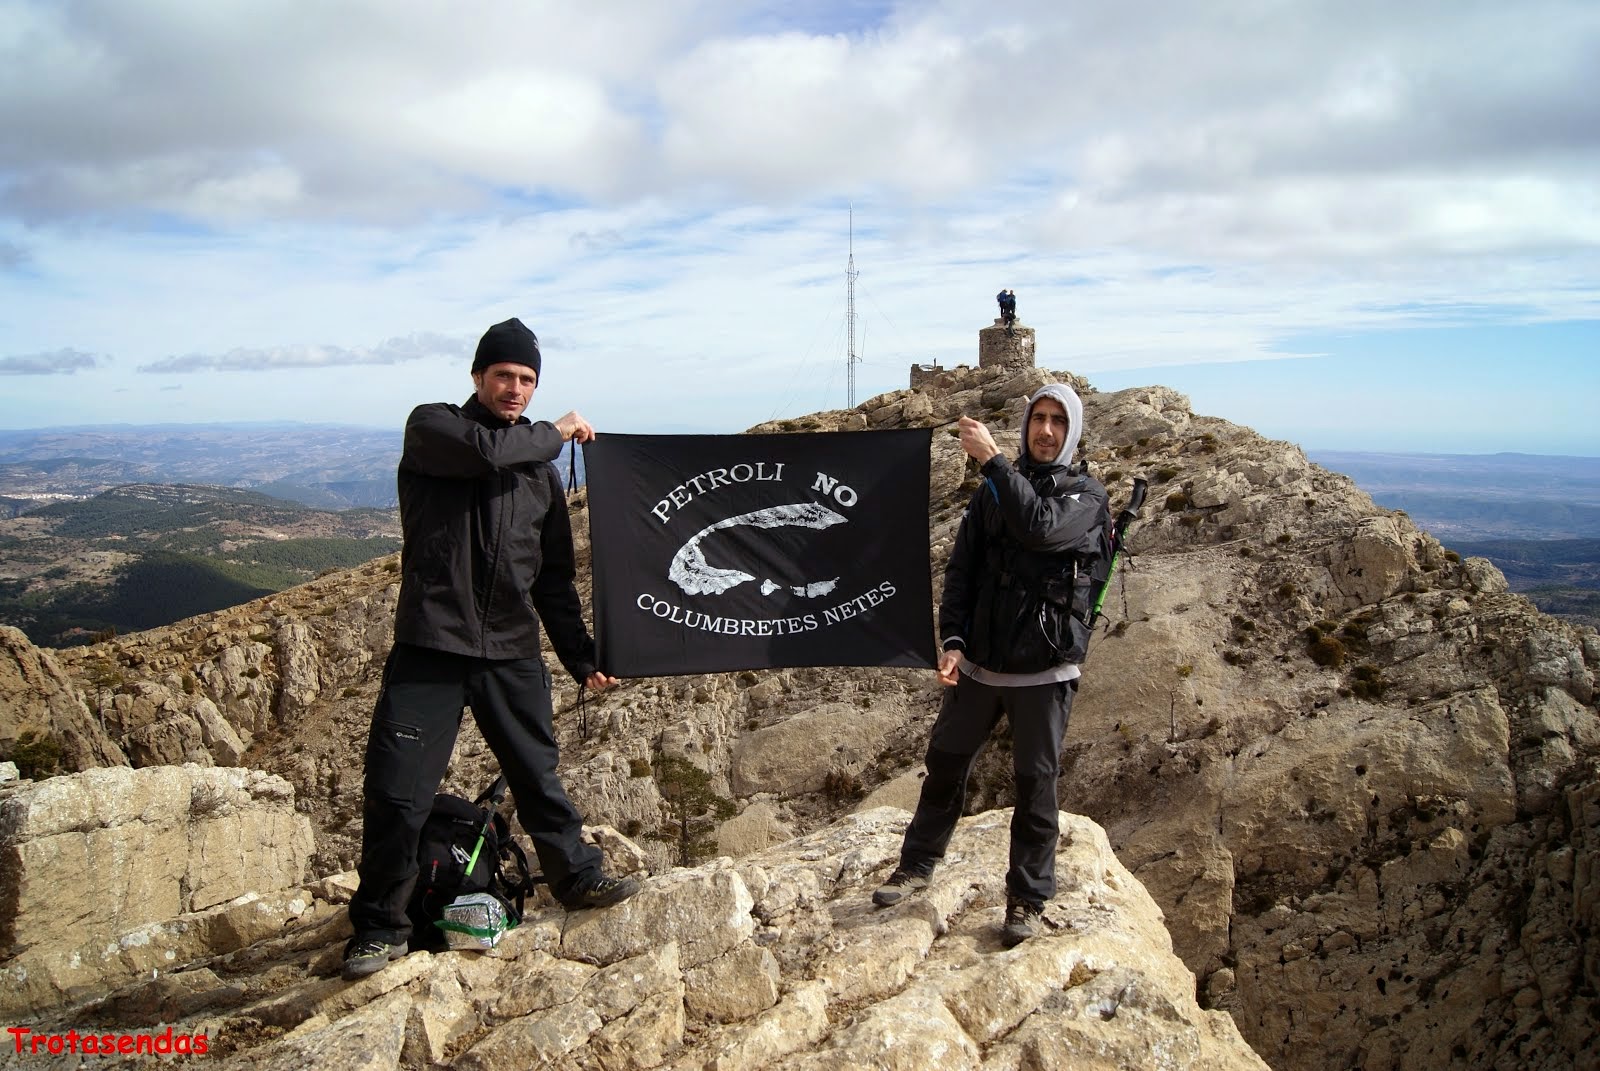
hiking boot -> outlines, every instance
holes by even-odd
[[[1042,919],[1042,907],[1015,897],[1008,897],[1005,920],[1001,933],[1002,943],[1007,947],[1013,947],[1036,935]]]
[[[563,900],[563,906],[570,911],[614,906],[635,895],[641,888],[640,883],[631,877],[608,877],[601,875]]]
[[[379,939],[354,939],[347,945],[343,964],[342,977],[346,980],[355,980],[372,974],[380,970],[393,960],[403,957],[408,953],[408,943],[391,944]]]
[[[929,887],[931,880],[931,872],[920,872],[897,867],[886,881],[873,893],[872,900],[877,907],[889,907],[901,902],[916,892]]]

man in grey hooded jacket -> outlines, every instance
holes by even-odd
[[[1088,641],[1093,565],[1110,553],[1110,515],[1105,487],[1071,463],[1084,429],[1082,402],[1069,387],[1052,383],[1033,394],[1024,413],[1022,453],[1015,465],[1002,456],[987,426],[966,416],[958,422],[962,447],[980,466],[981,484],[966,510],[946,571],[938,622],[942,648],[937,678],[949,688],[931,734],[920,801],[904,839],[899,866],[872,898],[879,907],[891,906],[928,885],[963,809],[966,783],[981,748],[1002,714],[1011,722],[1016,798],[1011,826],[1004,943],[1012,946],[1035,934],[1046,901],[1055,894],[1054,858],[1059,836],[1057,792],[1059,756]]]

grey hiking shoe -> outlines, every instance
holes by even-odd
[[[1005,919],[1001,932],[1002,943],[1007,947],[1013,947],[1036,935],[1042,920],[1042,906],[1035,905],[1015,897],[1008,897]]]
[[[346,980],[355,980],[376,973],[393,960],[401,958],[408,953],[408,943],[391,944],[378,939],[352,939],[346,948],[341,976]]]
[[[641,887],[638,881],[629,877],[614,878],[602,875],[569,896],[563,902],[563,907],[570,911],[614,906],[635,895]]]
[[[872,900],[877,907],[889,907],[901,902],[913,894],[928,887],[931,881],[931,873],[925,873],[909,870],[903,867],[897,867],[886,881],[873,893]]]

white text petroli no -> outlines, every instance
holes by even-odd
[[[664,524],[670,520],[673,512],[686,506],[696,497],[712,493],[719,488],[753,482],[782,482],[784,463],[739,463],[725,468],[717,468],[689,478],[673,488],[650,510]],[[847,508],[856,505],[857,493],[849,486],[841,483],[834,477],[818,472],[812,487]]]

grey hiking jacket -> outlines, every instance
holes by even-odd
[[[1081,400],[1067,387],[1053,383],[1035,393],[1024,413],[1023,434],[1035,403],[1044,396],[1061,401],[1069,416],[1069,429],[1057,457],[1045,465],[1028,461],[1026,441],[1016,464],[997,454],[980,469],[982,480],[962,519],[944,576],[945,587],[937,615],[942,649],[959,649],[976,667],[999,674],[1054,675],[1062,679],[1077,674],[1049,674],[1049,667],[1075,666],[1085,656],[1088,640],[1087,609],[1093,563],[1109,554],[1109,496],[1101,482],[1071,466],[1084,426]],[[1043,621],[1057,655],[1046,665],[1018,665],[1031,623]]]

